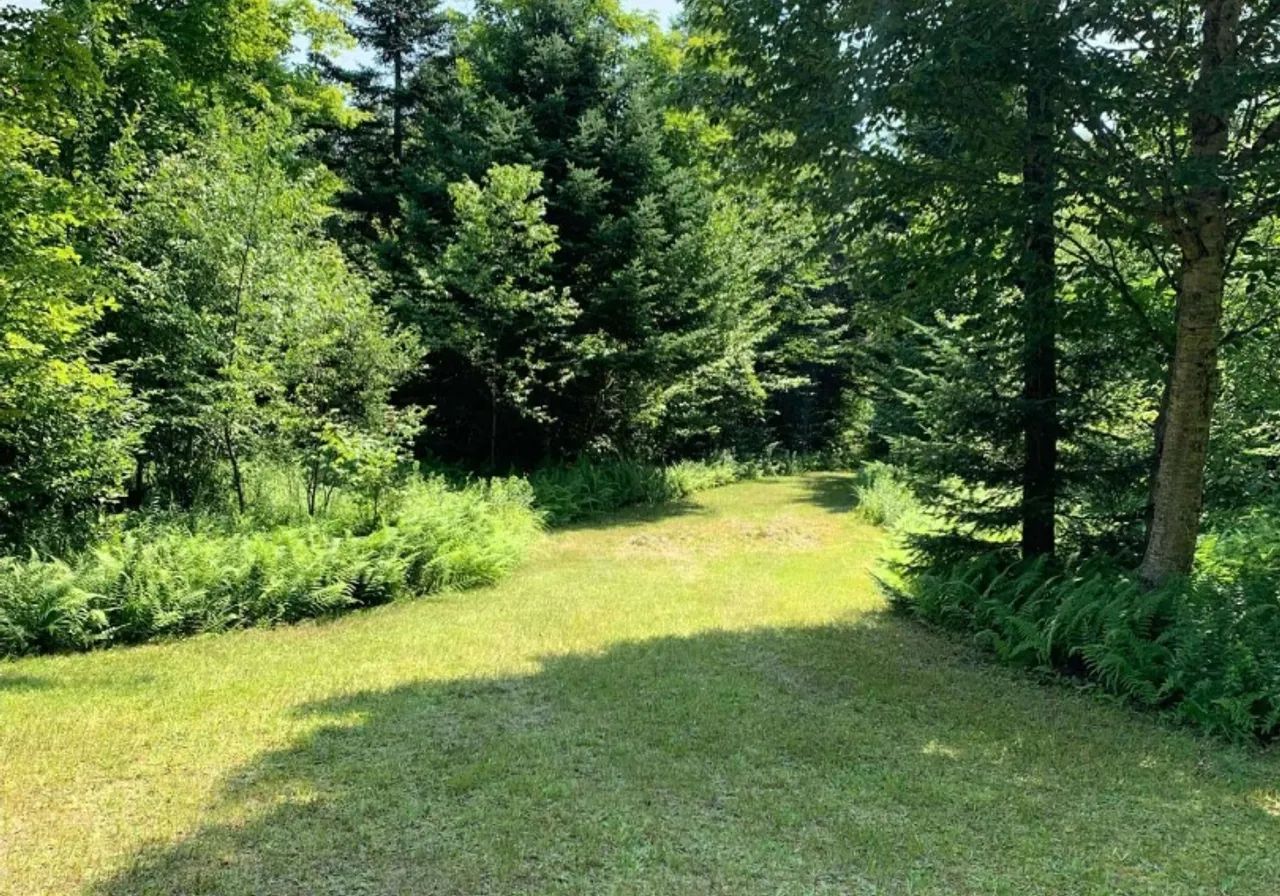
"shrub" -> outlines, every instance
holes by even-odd
[[[892,468],[882,463],[868,463],[859,470],[854,488],[856,503],[856,513],[870,523],[892,529],[902,527],[919,511],[915,496],[908,486],[899,479]]]
[[[72,568],[58,561],[42,562],[36,559],[26,562],[12,558],[2,558],[0,562],[0,655],[48,652],[63,649],[86,649],[94,643],[107,624],[102,612],[92,606],[91,595],[82,589]]]
[[[0,655],[80,650],[101,644],[129,643],[325,616],[451,588],[468,588],[495,582],[514,567],[540,526],[527,483],[506,479],[453,491],[436,479],[412,485],[398,513],[369,534],[356,535],[326,520],[256,532],[194,532],[165,523],[126,530],[71,564],[36,559],[0,561]]]
[[[724,486],[745,478],[751,478],[751,473],[748,467],[738,464],[731,457],[725,456],[713,461],[684,461],[668,467],[664,470],[668,500],[677,500],[698,492]]]
[[[1277,551],[1266,526],[1206,542],[1206,553],[1195,579],[1154,590],[1145,590],[1135,576],[1109,557],[1055,566],[1047,561],[1024,563],[1009,551],[980,555],[932,551],[918,556],[893,594],[897,608],[944,627],[970,633],[977,644],[1007,663],[1077,675],[1142,707],[1158,709],[1227,739],[1273,739],[1280,732],[1280,572],[1273,563]],[[1266,535],[1268,548],[1253,547],[1259,534]]]

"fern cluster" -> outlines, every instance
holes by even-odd
[[[706,461],[684,461],[664,466],[623,458],[595,459],[584,456],[574,462],[542,467],[528,477],[534,490],[536,505],[553,525],[565,525],[632,506],[653,505],[680,500],[692,494],[743,480],[772,476],[788,476],[811,472],[839,469],[847,464],[845,460],[833,454],[813,454],[771,451],[747,460],[738,460],[728,453]]]
[[[1007,663],[1077,675],[1142,707],[1167,711],[1177,718],[1233,740],[1271,739],[1280,734],[1280,570],[1269,560],[1275,553],[1255,546],[1256,531],[1225,540],[1208,539],[1201,571],[1194,580],[1154,590],[1145,589],[1133,574],[1108,557],[1059,565],[1044,561],[1022,563],[1013,552],[992,551],[984,554],[932,550],[920,553],[892,597],[899,609],[938,625],[971,633],[976,643]]]
[[[594,460],[584,456],[575,462],[541,468],[530,475],[536,505],[551,525],[565,525],[634,505],[653,505],[679,500],[697,492],[729,484],[740,479],[762,474],[760,467],[742,464],[726,456],[713,461],[686,461],[665,467],[627,459]]]
[[[329,520],[249,532],[207,533],[166,526],[125,531],[70,563],[56,560],[0,558],[0,656],[88,649],[100,645],[133,643],[248,626],[278,624],[331,615],[449,588],[466,588],[494,582],[512,569],[541,525],[527,482],[501,480],[456,491],[435,480],[418,482],[407,491],[399,511],[371,532],[343,531]]]

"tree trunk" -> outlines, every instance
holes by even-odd
[[[1153,429],[1153,445],[1151,457],[1148,467],[1148,499],[1144,514],[1144,547],[1150,544],[1153,529],[1158,480],[1168,419],[1171,387],[1170,378],[1172,374],[1172,362],[1170,359],[1170,370],[1165,378],[1156,420]]]
[[[1033,64],[1026,95],[1028,138],[1024,159],[1023,192],[1027,215],[1021,280],[1024,312],[1023,399],[1024,459],[1021,508],[1022,520],[1021,547],[1025,559],[1054,553],[1056,545],[1055,529],[1057,497],[1058,430],[1057,335],[1058,319],[1056,249],[1056,168],[1054,154],[1054,117],[1050,91]]]
[[[1152,525],[1141,572],[1144,581],[1153,586],[1191,573],[1202,510],[1211,420],[1218,388],[1218,355],[1224,286],[1224,247],[1201,258],[1184,260],[1180,276],[1177,337],[1164,435],[1154,493]]]
[[[238,453],[229,423],[224,423],[223,430],[224,447],[232,470],[232,482],[237,501],[238,510],[241,515],[245,513],[247,505],[242,475],[240,467]]]
[[[317,508],[320,485],[320,469],[321,465],[319,459],[313,459],[308,468],[306,488],[306,496],[308,515],[315,516]]]
[[[128,506],[135,509],[140,508],[145,502],[146,481],[145,477],[146,465],[146,457],[140,453],[135,459],[135,467],[132,485],[127,500]]]
[[[498,406],[497,391],[494,385],[490,384],[489,388],[490,394],[490,412],[489,453],[489,464],[491,472],[496,472],[496,449],[498,422]]]
[[[1218,390],[1218,359],[1226,275],[1228,192],[1221,168],[1229,145],[1231,110],[1222,103],[1221,79],[1233,77],[1241,8],[1241,0],[1205,0],[1198,76],[1192,91],[1189,127],[1196,180],[1186,193],[1183,211],[1173,234],[1183,252],[1178,287],[1176,340],[1169,389],[1167,416],[1155,484],[1151,531],[1141,569],[1142,579],[1152,587],[1191,573],[1203,506],[1205,477],[1211,421]]]

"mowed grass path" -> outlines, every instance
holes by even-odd
[[[241,633],[158,646],[0,665],[0,891],[5,893],[174,894],[784,893],[1280,893],[1280,757],[1229,749],[1062,687],[1044,687],[984,664],[944,639],[884,615],[869,575],[885,541],[848,513],[849,480],[815,476],[732,486],[680,506],[548,536],[523,572],[499,588],[389,607],[326,624]]]

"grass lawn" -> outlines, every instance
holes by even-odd
[[[635,514],[548,537],[524,570],[499,588],[383,608],[330,623],[237,633],[174,644],[0,664],[0,893],[206,894],[800,893],[1280,893],[1280,756],[1232,750],[1063,687],[1043,687],[975,659],[954,643],[884,615],[869,574],[885,543],[847,513],[847,478],[814,476],[733,486],[663,511]]]

